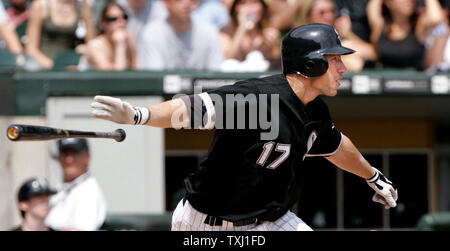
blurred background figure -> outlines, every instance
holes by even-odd
[[[136,40],[139,40],[143,33],[142,30],[145,25],[152,21],[165,18],[168,16],[168,12],[163,3],[162,0],[117,0],[117,3],[124,8],[128,16],[128,29],[132,31]]]
[[[448,38],[450,34],[449,29],[449,16],[450,0],[439,0],[440,3],[443,10],[444,21],[435,26],[428,37],[425,42],[426,53],[425,56],[427,70],[431,72],[438,71],[442,72],[446,72],[450,70],[450,43]]]
[[[15,26],[16,27],[26,24],[30,16],[30,12],[28,8],[28,0],[9,0],[10,6],[7,10],[8,17]]]
[[[157,20],[147,25],[144,30],[142,35],[142,39],[137,41],[138,64],[138,68],[142,70],[170,70],[179,69],[202,70],[219,70],[223,59],[223,55],[221,49],[218,29],[213,25],[196,18],[191,18],[191,14],[197,5],[199,0],[162,0],[169,13],[168,18]]]
[[[356,53],[341,57],[348,70],[352,72],[357,72],[362,71],[366,64],[376,60],[376,52],[375,48],[371,43],[367,42],[362,39],[352,31],[352,23],[348,12],[343,12],[338,15],[335,3],[331,0],[303,0],[303,4],[298,16],[298,20],[295,25],[295,26],[311,23],[322,23],[334,26],[338,31],[341,38],[343,46],[354,49]]]
[[[443,22],[435,27],[431,33],[427,38],[425,45],[426,49],[425,57],[427,70],[432,72],[435,71],[446,72],[450,70],[450,46],[449,35],[450,37],[449,27],[448,23]]]
[[[134,37],[131,31],[127,29],[128,16],[120,5],[114,2],[108,2],[102,11],[99,25],[101,30],[101,34],[87,43],[87,46],[78,66],[78,70],[82,71],[91,69],[109,71],[119,71],[129,69],[136,69],[136,45]]]
[[[279,30],[283,34],[288,32],[292,28],[294,28],[294,24],[296,20],[298,14],[303,4],[303,0],[270,0],[266,1],[269,10],[270,16],[270,22],[271,26]]]
[[[24,182],[21,186],[18,192],[18,207],[20,211],[21,215],[23,219],[23,223],[19,226],[13,229],[13,231],[53,231],[55,230],[45,225],[45,219],[50,211],[49,202],[49,196],[57,193],[50,188],[48,183],[45,178],[38,177],[36,178],[32,178]]]
[[[334,0],[335,4],[336,4],[336,8],[338,15],[348,15],[350,18],[352,26],[352,31],[360,38],[366,42],[370,43],[370,28],[366,11],[367,4],[370,0]]]
[[[9,18],[6,12],[2,1],[0,1],[0,40],[2,40],[4,49],[8,50],[11,53],[17,55],[22,53],[23,52],[23,48],[20,41],[19,37],[15,30],[15,26],[14,24]]]
[[[58,193],[52,197],[50,201],[51,209],[46,221],[48,225],[57,230],[74,230],[93,231],[99,229],[105,220],[107,211],[106,204],[103,193],[96,179],[88,169],[90,158],[88,143],[86,139],[71,138],[58,141],[59,156],[59,160],[63,173],[63,183],[57,186]]]
[[[93,22],[94,18],[92,7],[92,1],[83,1],[81,6],[77,5],[78,0],[33,0],[30,9],[31,13],[26,32],[28,40],[25,47],[26,53],[31,57],[27,62],[26,69],[30,70],[51,69],[54,65],[54,58],[60,53],[73,50],[77,44],[78,38],[76,33],[80,22],[82,22],[85,30],[80,33],[85,33],[84,40],[87,42],[96,36],[95,26]]]
[[[371,29],[371,42],[376,45],[380,67],[387,68],[407,68],[421,70],[426,69],[425,59],[426,49],[424,44],[427,38],[436,26],[445,21],[443,11],[438,0],[424,0],[425,8],[420,13],[415,0],[370,0],[367,6],[367,12]]]
[[[235,0],[221,0],[221,1],[227,9],[228,11],[231,10],[231,7],[234,1]]]
[[[269,69],[280,68],[280,32],[276,29],[269,26],[269,14],[267,6],[263,0],[235,0],[230,11],[231,21],[229,25],[221,30],[221,41],[222,47],[226,60],[222,66],[222,71],[264,71]]]
[[[221,0],[198,0],[198,7],[193,11],[192,16],[196,18],[199,18],[210,23],[214,25],[219,29],[224,27],[229,24],[230,20],[229,13],[227,8]]]

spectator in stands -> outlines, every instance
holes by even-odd
[[[235,0],[221,0],[221,1],[227,9],[229,12],[231,9],[232,5],[234,1]]]
[[[192,13],[193,17],[200,18],[215,25],[219,30],[229,24],[230,19],[228,10],[224,4],[221,0],[199,0],[199,5]]]
[[[9,2],[11,6],[7,9],[7,13],[9,18],[13,24],[17,27],[27,22],[29,18],[30,14],[30,12],[27,5],[28,1],[29,0],[9,0]]]
[[[233,4],[230,11],[231,20],[231,24],[221,30],[221,38],[224,54],[226,59],[236,60],[252,67],[257,67],[253,70],[266,70],[270,68],[279,68],[280,56],[280,34],[278,30],[269,26],[269,14],[267,6],[263,0],[236,0]],[[259,54],[259,64],[254,63],[248,56],[254,56],[256,52]],[[225,70],[233,70],[234,68],[226,61],[222,69]],[[242,65],[233,63],[236,69],[242,68]],[[252,68],[243,67],[247,70],[252,70]],[[246,64],[247,60],[251,60],[251,63]],[[265,65],[263,61],[267,62]]]
[[[31,6],[31,13],[26,32],[28,41],[25,46],[26,52],[31,58],[27,63],[26,69],[48,69],[53,67],[55,57],[60,53],[69,50],[73,50],[77,39],[76,32],[79,22],[84,22],[85,29],[86,33],[84,41],[88,41],[95,37],[96,34],[93,22],[93,12],[89,1],[83,1],[81,8],[77,6],[77,0],[33,0]]]
[[[48,214],[50,209],[49,204],[49,196],[57,193],[50,188],[46,179],[39,177],[37,178],[32,178],[24,182],[21,186],[18,192],[18,207],[20,211],[23,221],[21,225],[11,230],[14,231],[55,231],[51,228],[45,224],[45,219]]]
[[[367,6],[367,10],[369,21],[371,28],[371,40],[376,46],[380,65],[385,68],[409,68],[419,70],[425,69],[425,59],[426,49],[424,44],[427,38],[438,24],[444,22],[444,14],[438,0],[425,0],[425,10],[419,14],[414,0],[370,0]]]
[[[435,27],[428,37],[425,44],[426,48],[427,48],[425,58],[426,62],[427,70],[432,71],[443,71],[447,72],[450,71],[450,44],[449,35],[450,37],[449,25],[444,22]]]
[[[291,1],[287,0],[269,0],[267,2],[270,15],[270,22],[271,26],[277,29],[282,33],[287,33],[290,29],[294,28],[296,19],[299,12],[303,3],[303,0],[295,0]]]
[[[3,2],[0,1],[0,37],[5,43],[6,48],[12,53],[18,55],[22,53],[23,52],[23,48],[20,42],[20,40],[16,32],[15,31],[15,27],[13,23],[9,20],[8,15],[7,15],[3,5]]]
[[[136,69],[136,48],[134,36],[131,31],[127,29],[127,23],[128,17],[123,8],[118,4],[114,2],[109,2],[105,5],[101,15],[100,24],[101,34],[92,40],[88,42],[84,54],[81,58],[78,68],[81,71],[92,69],[107,71],[119,71],[129,69]]]
[[[343,46],[354,49],[356,53],[342,57],[342,59],[349,71],[354,72],[358,72],[362,70],[367,62],[376,60],[376,52],[374,46],[370,43],[366,42],[354,33],[353,34],[351,20],[348,14],[343,13],[342,15],[338,16],[335,4],[332,0],[303,0],[303,4],[301,10],[298,21],[295,25],[301,25],[309,23],[322,23],[334,26],[338,31],[341,38]]]
[[[142,30],[145,25],[152,21],[168,17],[168,12],[163,3],[162,0],[117,0],[117,3],[124,8],[129,18],[128,21],[128,29],[132,31],[137,42],[143,34]]]
[[[190,16],[197,4],[197,0],[162,0],[170,14],[167,18],[158,20],[147,25],[144,29],[142,39],[138,41],[138,68],[145,70],[172,70],[176,69],[205,70],[219,70],[223,59],[223,55],[221,49],[218,29],[213,25]]]
[[[49,226],[57,230],[82,230],[89,231],[98,230],[103,223],[106,217],[106,204],[103,193],[96,179],[88,169],[90,158],[88,143],[86,139],[71,138],[58,141],[59,156],[59,160],[63,173],[63,183],[57,186],[58,193],[51,198],[50,203],[51,209],[46,221]]]
[[[370,43],[370,27],[368,21],[366,10],[367,4],[370,0],[334,0],[336,7],[338,15],[347,15],[350,17],[352,26],[352,31],[359,37],[366,42]]]

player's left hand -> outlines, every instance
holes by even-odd
[[[374,168],[375,172],[376,172],[374,176],[366,180],[369,186],[376,192],[372,199],[375,203],[376,202],[380,203],[384,205],[386,209],[397,206],[398,193],[396,188],[394,184],[385,177],[378,169]]]
[[[120,124],[124,124],[141,125],[145,124],[149,121],[150,117],[150,112],[148,108],[134,107],[127,102],[117,98],[107,96],[103,96],[97,95],[94,99],[95,101],[90,105],[93,109],[92,113],[93,117],[112,121]]]

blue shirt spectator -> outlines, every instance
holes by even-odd
[[[198,8],[192,12],[193,17],[200,18],[213,24],[220,29],[224,27],[229,24],[230,19],[228,11],[225,5],[219,0],[202,0],[202,2]]]
[[[219,70],[223,59],[218,29],[213,25],[195,18],[191,18],[190,15],[195,6],[195,0],[163,0],[169,12],[169,17],[152,22],[145,27],[142,33],[142,39],[137,41],[138,63],[138,69],[149,70],[172,70],[176,69],[209,70]]]

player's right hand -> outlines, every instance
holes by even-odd
[[[93,117],[112,121],[121,124],[146,124],[150,117],[150,113],[148,108],[135,107],[131,106],[128,102],[122,101],[121,99],[107,96],[98,95],[94,97],[94,102],[90,104],[93,109],[92,113]]]
[[[377,169],[373,168],[375,171],[375,175],[372,177],[366,180],[368,184],[375,192],[374,196],[372,197],[372,201],[380,203],[384,205],[386,209],[397,206],[398,192],[394,184],[390,181]]]

